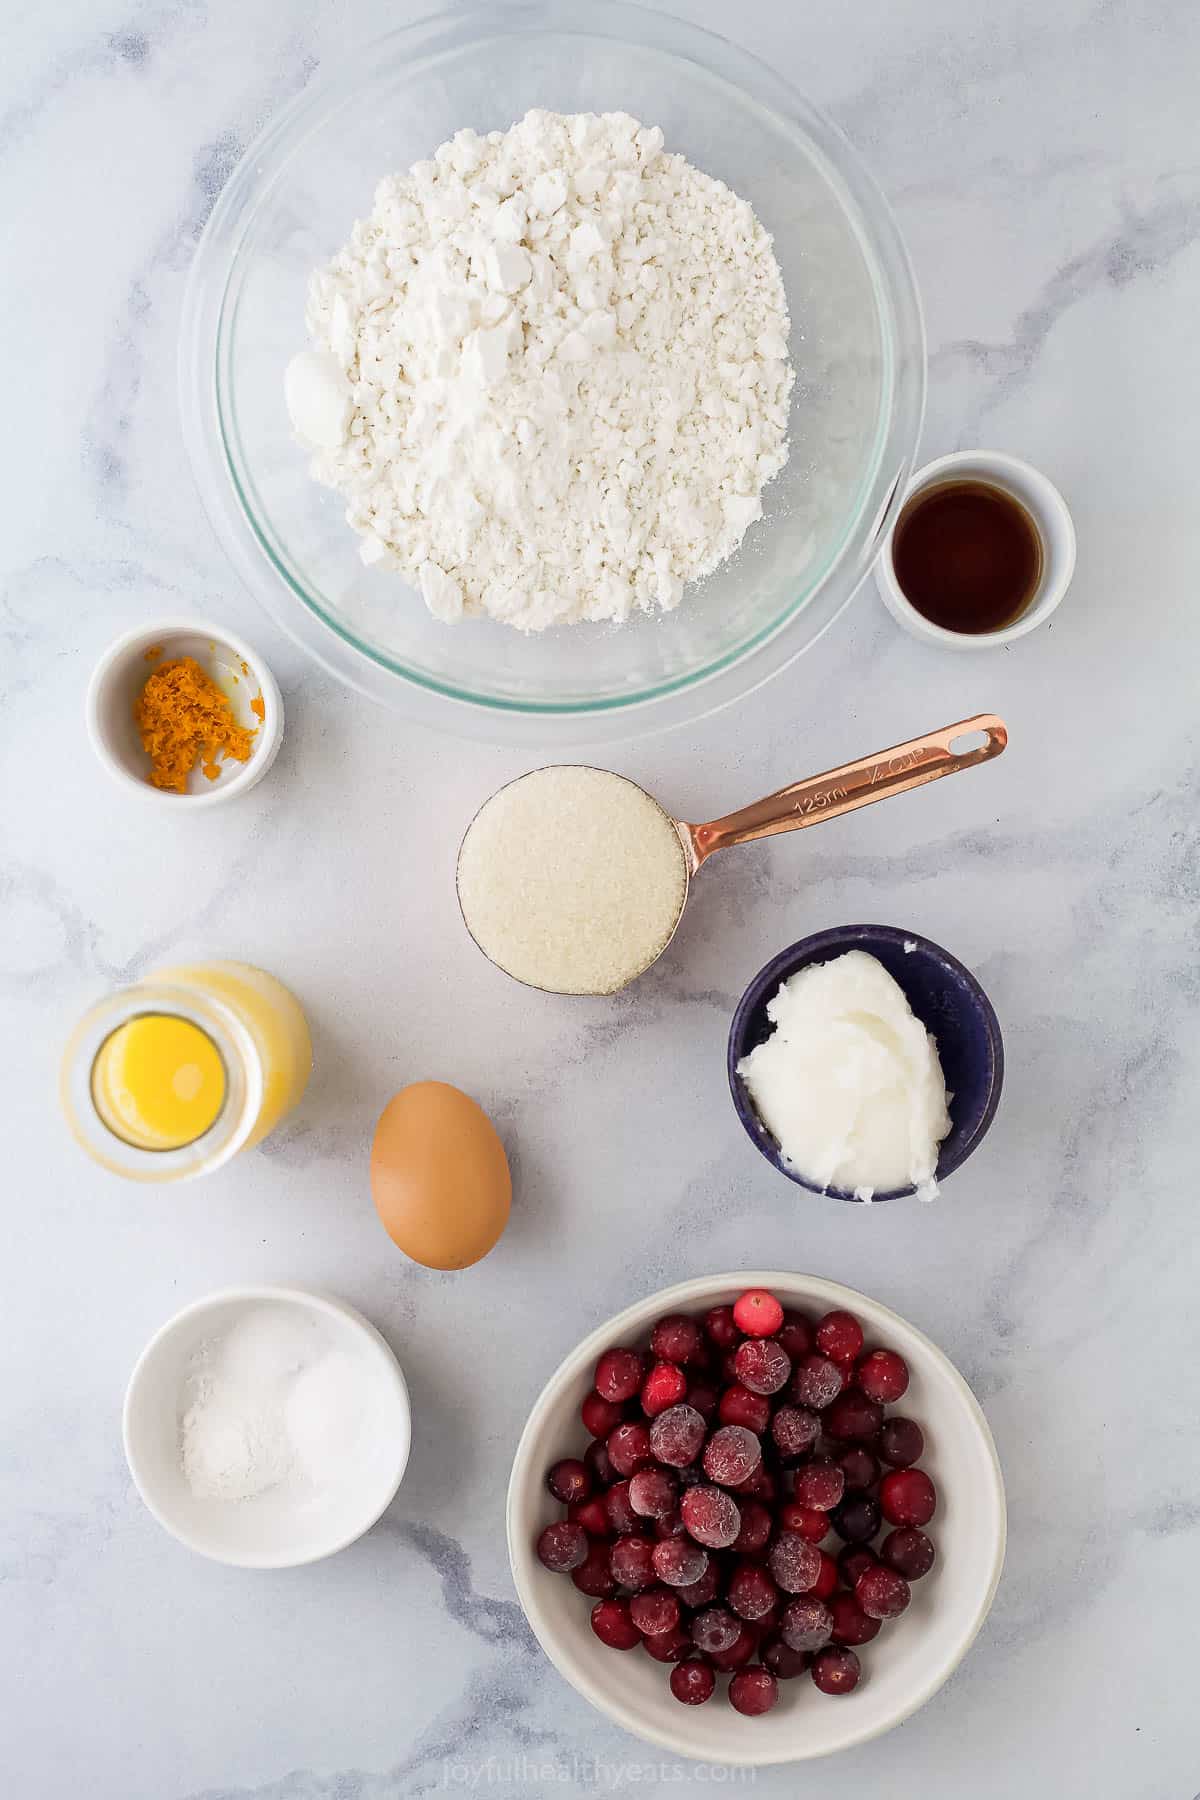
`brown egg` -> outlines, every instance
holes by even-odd
[[[489,1118],[471,1098],[447,1083],[426,1081],[403,1088],[384,1108],[373,1139],[370,1173],[373,1200],[387,1233],[408,1256],[427,1267],[453,1271],[474,1264],[492,1249],[504,1231],[510,1212],[511,1178],[503,1146]]]

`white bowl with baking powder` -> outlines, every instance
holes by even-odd
[[[135,1365],[125,1396],[123,1442],[134,1484],[149,1511],[177,1541],[212,1560],[247,1568],[284,1568],[315,1561],[344,1548],[372,1527],[393,1498],[407,1465],[412,1438],[408,1390],[396,1357],[377,1330],[353,1308],[333,1298],[294,1287],[268,1286],[224,1289],[184,1307],[155,1334]],[[266,1393],[261,1417],[247,1414],[244,1397]],[[263,1417],[270,1428],[278,1412],[281,1431],[261,1430]]]

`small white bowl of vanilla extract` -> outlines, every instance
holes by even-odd
[[[999,452],[967,451],[944,456],[919,470],[876,567],[877,584],[890,613],[911,634],[950,649],[982,649],[1007,644],[1037,628],[1057,609],[1068,589],[1075,566],[1076,545],[1072,518],[1061,493],[1044,475],[1022,460]]]

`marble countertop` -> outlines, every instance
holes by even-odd
[[[1200,1574],[1192,1189],[1198,1064],[1197,665],[1200,203],[1194,98],[1200,15],[1179,0],[921,0],[677,2],[696,21],[734,33],[833,113],[877,172],[907,234],[926,302],[932,362],[925,453],[982,442],[1028,456],[1063,486],[1080,532],[1078,578],[1052,626],[995,655],[939,656],[900,634],[869,587],[810,655],[752,702],[686,732],[629,746],[618,764],[691,817],[708,816],[791,778],[980,709],[1004,714],[1013,740],[1001,764],[821,831],[733,857],[705,887],[669,957],[624,1004],[540,1002],[465,952],[448,885],[459,824],[529,757],[429,735],[356,701],[290,647],[233,579],[202,518],[177,428],[173,350],[185,269],[212,200],[256,127],[354,37],[424,10],[409,0],[128,0],[123,10],[64,0],[9,22],[0,86],[0,192],[5,220],[0,879],[5,1234],[0,1319],[0,1761],[7,1793],[45,1800],[381,1800],[468,1784],[538,1796],[638,1782],[707,1792],[723,1774],[672,1762],[611,1727],[564,1684],[530,1639],[513,1596],[501,1529],[504,1483],[517,1432],[542,1379],[584,1330],[657,1285],[724,1266],[798,1266],[863,1287],[908,1315],[956,1359],[985,1404],[1007,1475],[1009,1562],[990,1622],[949,1685],[891,1736],[813,1770],[759,1772],[762,1796],[1008,1800],[1013,1795],[1189,1800],[1199,1786],[1190,1673]],[[205,1564],[160,1532],[131,1491],[118,1435],[121,1392],[142,1343],[178,1305],[215,1287],[265,1278],[325,1285],[374,1318],[404,1361],[416,1411],[411,1470],[380,1528],[326,1564],[267,1577]],[[928,932],[977,970],[1003,1019],[1010,1063],[1004,1105],[986,1144],[935,1206],[802,1205],[741,1136],[724,1091],[723,1042],[735,996],[767,955],[808,930],[866,915]],[[71,1023],[91,998],[179,951],[232,951],[292,981],[311,1013],[320,1067],[305,1106],[273,1139],[220,1176],[175,1192],[133,1192],[82,1162],[55,1111],[55,1065]],[[80,710],[88,670],[108,639],[151,614],[194,609],[226,619],[264,650],[285,687],[290,730],[276,771],[240,805],[153,831],[89,758]],[[503,1245],[469,1276],[441,1277],[411,1265],[382,1238],[366,1193],[369,1130],[389,1093],[424,1075],[453,1079],[490,1107],[514,1149],[518,1201]]]

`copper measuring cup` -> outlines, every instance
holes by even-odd
[[[547,991],[596,994],[616,992],[647,971],[672,941],[686,906],[692,877],[715,852],[763,838],[808,827],[989,761],[1002,753],[1008,741],[1005,723],[994,715],[981,714],[795,783],[715,820],[696,825],[673,818],[647,790],[640,790],[669,821],[684,848],[684,879],[678,911],[654,951],[616,986],[602,990],[552,989]],[[982,742],[956,750],[955,745],[982,735]],[[527,985],[540,985],[521,976],[513,976]]]

